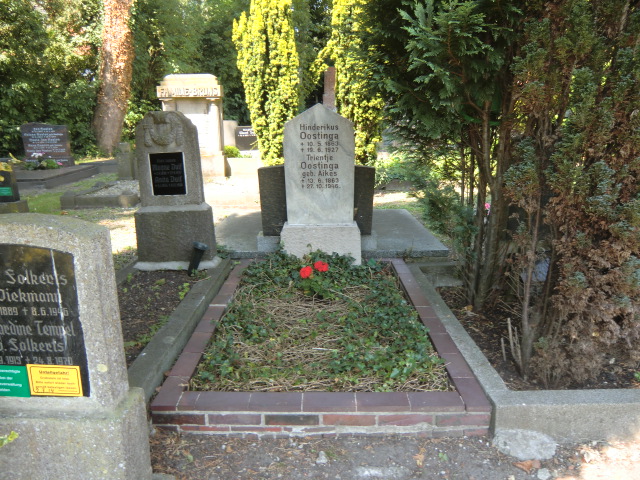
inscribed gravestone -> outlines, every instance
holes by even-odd
[[[285,182],[287,209],[287,222],[282,230],[281,236],[286,252],[300,257],[315,249],[354,257],[356,264],[361,262],[361,235],[354,218],[355,135],[351,122],[319,104],[286,123],[284,132]]]
[[[71,152],[68,131],[67,127],[63,125],[52,125],[40,123],[30,123],[20,126],[25,153],[25,157],[27,161],[42,160],[48,158],[52,158],[58,162],[63,166],[69,166],[74,165],[74,161]]]
[[[16,431],[20,437],[0,450],[3,478],[79,479],[151,479],[151,473],[145,405],[142,389],[129,388],[123,346],[109,233],[106,228],[71,218],[26,213],[0,215],[0,412],[0,432]]]
[[[355,167],[354,161],[355,143],[352,124],[347,119],[336,114],[321,105],[317,105],[286,123],[285,127],[284,146],[288,223],[292,225],[303,224],[328,225],[353,223],[354,175]]]
[[[235,142],[236,146],[240,151],[244,151],[257,150],[258,148],[257,137],[252,127],[250,126],[238,126],[235,130]]]
[[[0,324],[0,365],[25,367],[29,364],[67,366],[73,367],[32,381],[32,395],[52,393],[73,396],[89,396],[90,391],[83,331],[79,314],[72,254],[42,248],[20,245],[0,245],[0,315],[3,320]],[[70,380],[62,383],[59,378]]]
[[[204,256],[200,268],[211,268],[217,263],[212,209],[205,201],[197,131],[192,122],[180,111],[148,112],[136,129],[136,152],[140,190],[141,208],[135,213],[136,231],[138,246],[138,259],[137,268],[146,270],[187,268],[192,254],[194,241],[205,244],[209,247]]]

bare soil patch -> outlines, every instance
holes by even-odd
[[[155,332],[162,326],[177,307],[193,284],[201,280],[201,276],[189,276],[186,271],[134,271],[118,288],[118,296],[127,365],[130,365],[144,348]]]
[[[498,302],[491,308],[481,314],[477,314],[471,311],[466,304],[461,287],[438,288],[439,293],[468,333],[509,388],[513,390],[542,390],[547,388],[534,379],[524,380],[519,372],[509,350],[507,318],[512,318],[512,325],[518,314],[513,305],[506,302]],[[609,360],[598,377],[584,384],[578,385],[570,385],[568,389],[619,389],[640,388],[640,383],[635,377],[635,373],[640,371],[640,365],[626,358],[623,352],[614,349],[610,351]],[[505,343],[505,355],[503,355],[502,338]]]

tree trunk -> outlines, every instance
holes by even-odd
[[[100,80],[100,86],[92,125],[96,136],[98,148],[105,153],[111,155],[120,140],[122,128],[129,98],[134,52],[132,33],[129,24],[131,7],[134,0],[103,0],[104,8],[104,23],[102,37]]]

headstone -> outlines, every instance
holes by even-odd
[[[206,74],[174,74],[166,76],[156,89],[157,95],[162,104],[163,111],[177,111],[183,113],[197,128],[202,169],[204,177],[224,176],[224,160],[223,149],[224,145],[223,132],[223,90],[214,75]]]
[[[50,158],[61,164],[64,167],[74,165],[74,161],[71,151],[67,126],[61,125],[52,125],[41,123],[30,123],[20,126],[25,153],[25,161],[39,161]]]
[[[236,147],[241,151],[251,151],[258,150],[257,136],[251,126],[238,126],[235,130],[235,139]]]
[[[354,218],[355,135],[351,122],[319,104],[286,123],[284,133],[285,182],[287,207],[287,221],[281,232],[281,238],[285,251],[299,257],[316,250],[353,256],[356,264],[361,263],[361,235]]]
[[[19,435],[16,440],[0,449],[1,478],[86,479],[151,479],[151,471],[145,403],[142,389],[129,387],[123,345],[109,233],[106,228],[69,217],[25,213],[0,215],[0,412],[0,433],[15,431]]]
[[[284,165],[265,166],[258,169],[262,226],[262,237],[279,236],[284,225],[287,220],[287,209],[285,187]],[[375,186],[375,168],[361,165],[355,165],[354,192],[354,218],[360,230],[364,240],[364,236],[370,236],[374,234],[372,227],[374,186]],[[279,237],[270,243],[279,243]],[[376,249],[374,247],[366,249]]]
[[[118,144],[116,155],[118,174],[118,180],[130,180],[137,179],[137,166],[130,144],[126,142]]]
[[[29,212],[27,201],[20,199],[19,190],[14,170],[0,170],[0,214],[12,213]],[[0,158],[0,163],[8,163],[9,159],[7,158]]]
[[[192,122],[181,112],[148,112],[136,129],[136,157],[138,168],[141,207],[135,214],[138,254],[137,268],[147,270],[170,269],[186,269],[189,264],[195,241],[209,246],[200,264],[200,268],[211,268],[217,264],[216,249],[212,209],[205,201],[197,131]]]
[[[223,120],[223,134],[224,146],[236,146],[235,135],[235,130],[238,126],[238,122],[234,120]]]

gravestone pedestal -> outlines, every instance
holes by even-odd
[[[137,155],[141,207],[135,214],[136,232],[138,248],[138,261],[135,267],[142,270],[187,269],[193,252],[194,241],[208,246],[199,266],[203,269],[215,267],[219,262],[216,252],[216,248],[212,209],[204,200],[204,192],[197,131],[193,123],[180,112],[149,112],[138,126],[136,134]]]
[[[355,265],[361,263],[361,243],[360,230],[354,218],[355,140],[353,126],[349,120],[318,104],[286,123],[283,143],[287,217],[287,221],[282,229],[281,238],[285,251],[299,257],[316,250],[321,250],[329,254],[336,253],[353,257]]]
[[[67,217],[27,213],[0,215],[0,369],[0,433],[17,432],[17,439],[0,449],[0,477],[10,479],[76,480],[148,480],[152,479],[146,411],[142,389],[129,387],[122,337],[109,233],[105,227]]]
[[[287,253],[300,257],[313,251],[320,250],[329,253],[336,253],[354,257],[356,265],[361,263],[361,235],[356,223],[354,222],[350,225],[291,225],[286,223],[282,230],[280,239]]]

